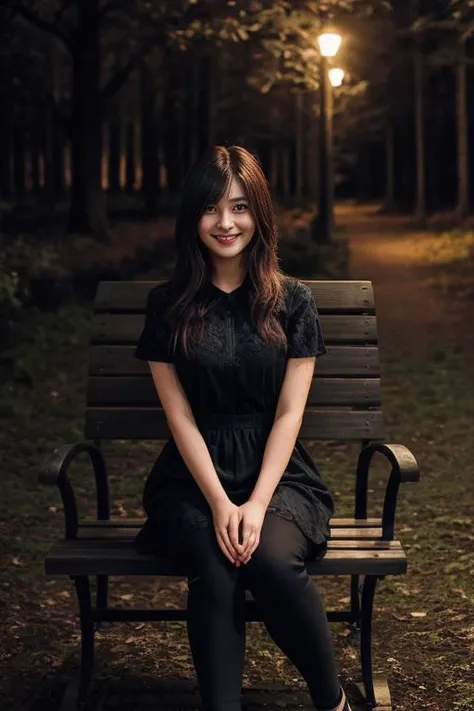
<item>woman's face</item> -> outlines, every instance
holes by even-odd
[[[209,204],[206,208],[198,223],[198,231],[199,237],[209,250],[212,258],[223,259],[233,259],[239,257],[254,235],[256,223],[249,207],[249,203],[242,183],[233,177],[228,190],[217,204]]]

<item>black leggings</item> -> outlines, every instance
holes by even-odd
[[[295,524],[272,513],[267,513],[262,528],[259,544],[248,563],[238,568],[229,561],[219,547],[213,526],[198,529],[174,542],[174,553],[186,559],[188,580],[187,627],[191,652],[204,711],[240,711],[242,678],[244,662],[246,626],[244,616],[245,589],[249,589],[259,606],[265,627],[273,640],[298,670],[307,683],[309,692],[316,709],[333,709],[340,703],[342,696],[328,622],[321,596],[306,568],[305,561],[314,545],[303,535]]]

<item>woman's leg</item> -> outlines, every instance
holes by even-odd
[[[293,522],[285,520],[273,513],[267,513],[262,528],[259,545],[246,565],[242,566],[242,576],[246,585],[259,605],[264,623],[270,635],[298,670],[306,681],[313,702],[318,710],[337,709],[344,699],[339,681],[330,631],[321,595],[307,571],[305,561],[311,544]]]
[[[242,681],[245,653],[245,589],[240,578],[239,569],[232,565],[220,550],[213,526],[193,530],[183,536],[179,543],[181,555],[185,555],[188,579],[187,624],[188,636],[204,711],[240,711]]]

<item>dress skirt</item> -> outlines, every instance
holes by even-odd
[[[140,549],[166,555],[170,549],[170,541],[189,534],[192,529],[213,525],[211,508],[186,466],[172,438],[165,445],[148,477],[145,488],[143,502],[148,519],[136,540],[136,546]],[[207,445],[218,476],[229,498],[235,505],[240,506],[249,499],[259,475],[265,447],[273,420],[273,413],[257,413],[243,416],[218,416],[197,418],[197,425]],[[317,560],[324,556],[330,536],[329,520],[333,513],[333,501],[302,442],[297,441],[291,458],[266,510],[295,523],[308,540],[313,544],[311,557]]]

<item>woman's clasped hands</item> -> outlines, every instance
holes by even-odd
[[[266,508],[261,502],[249,500],[244,504],[240,506],[235,505],[227,498],[216,503],[212,510],[214,527],[218,543],[225,556],[238,567],[247,563],[253,553],[259,545],[261,528],[265,517]],[[240,527],[242,531],[242,543],[239,542],[239,531]]]

